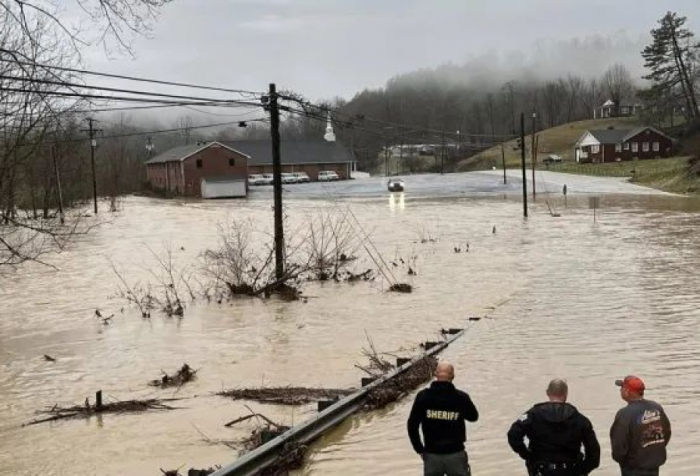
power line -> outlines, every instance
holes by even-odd
[[[376,135],[384,139],[393,139],[402,138],[414,141],[420,143],[425,143],[426,139],[430,139],[430,137],[422,136],[417,136],[409,137],[409,135],[422,131],[418,129],[406,133],[390,134],[380,130],[369,129],[357,126],[351,122],[347,121],[342,121],[331,118],[331,123],[336,126],[342,129],[364,132]],[[291,114],[299,116],[304,116],[320,122],[325,122],[329,119],[321,115],[306,111],[287,107],[280,108]],[[501,142],[485,142],[479,145],[471,144],[465,144],[452,141],[451,145],[458,145],[462,148],[473,150],[480,150],[501,144]],[[434,135],[433,138],[441,139],[441,136]],[[291,116],[289,117],[298,120],[300,118]]]
[[[244,95],[248,95],[256,97],[260,97],[263,93],[259,92],[210,86],[168,81],[107,73],[88,70],[49,65],[42,64],[30,61],[9,60],[4,58],[0,58],[0,62],[7,62],[40,67],[46,70],[50,69],[59,71],[70,72],[89,75],[103,77],[156,84],[183,87],[206,90],[233,93]],[[27,58],[23,54],[2,48],[0,48],[0,52],[14,56],[18,54]]]
[[[110,139],[152,135],[177,132],[188,130],[195,130],[208,128],[221,127],[232,125],[240,125],[249,123],[260,122],[265,123],[269,122],[269,118],[265,117],[241,121],[230,121],[219,123],[185,127],[180,127],[165,129],[150,131],[137,131],[126,133],[106,135],[99,136],[100,139]],[[81,138],[79,139],[71,139],[55,141],[46,141],[24,144],[26,146],[33,146],[68,143],[76,143],[83,142],[90,139]]]
[[[248,102],[244,101],[213,98],[204,98],[192,96],[176,95],[170,94],[136,90],[79,84],[65,81],[56,81],[44,79],[29,78],[25,78],[6,75],[0,75],[0,79],[33,83],[66,87],[74,87],[80,89],[87,89],[91,90],[113,92],[172,99],[228,103],[232,104],[251,105],[259,106],[259,103]]]
[[[20,88],[11,88],[3,87],[3,91],[25,94],[35,94],[41,96],[74,97],[85,99],[95,99],[105,101],[117,101],[160,104],[181,105],[189,105],[190,103],[186,103],[161,99],[141,98],[125,96],[109,96],[81,93],[73,93],[57,91],[43,91]],[[247,103],[239,101],[217,100],[210,100],[204,99],[205,102],[216,102],[227,105],[231,107],[237,106],[244,107],[260,107],[259,103]],[[202,106],[201,102],[191,103],[197,106]],[[201,99],[196,101],[202,101]]]
[[[350,118],[350,121],[357,121],[361,122],[365,121],[400,128],[409,128],[418,129],[423,132],[442,135],[443,134],[455,136],[476,137],[502,137],[511,139],[516,137],[515,135],[495,134],[476,134],[460,133],[420,127],[407,124],[403,124],[374,118],[363,115],[357,115],[353,116],[338,109],[319,105],[301,99],[288,93],[280,96],[280,98],[290,101],[298,103],[302,108],[309,107],[317,109],[323,112],[331,112],[334,114],[344,116]]]

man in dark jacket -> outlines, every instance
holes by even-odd
[[[620,466],[622,476],[658,476],[660,466],[666,462],[666,449],[671,437],[671,429],[670,422],[660,404],[644,399],[645,383],[637,376],[628,376],[623,380],[616,380],[616,385],[620,386],[621,398],[629,404],[618,411],[610,431],[613,458]]]
[[[511,447],[525,462],[530,476],[576,476],[587,475],[600,465],[600,447],[590,421],[572,405],[566,402],[568,394],[568,386],[565,381],[557,379],[551,381],[547,389],[548,402],[537,404],[514,422],[508,433],[508,441]],[[524,437],[528,437],[529,445],[524,442]]]
[[[424,476],[467,476],[471,474],[465,447],[466,435],[465,420],[475,422],[478,418],[478,412],[468,394],[455,388],[452,382],[454,378],[454,367],[445,361],[438,363],[435,373],[436,380],[427,388],[418,393],[411,411],[407,426],[410,440],[414,449],[424,460]],[[423,442],[419,433],[422,426]]]

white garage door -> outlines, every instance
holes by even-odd
[[[244,180],[230,180],[226,181],[220,180],[212,180],[202,179],[201,189],[203,198],[211,199],[212,198],[231,198],[246,197],[246,185]]]

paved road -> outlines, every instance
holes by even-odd
[[[407,196],[417,197],[424,196],[434,196],[438,197],[455,196],[521,194],[521,171],[513,169],[507,171],[508,184],[503,184],[503,171],[487,171],[445,174],[425,174],[404,176]],[[566,183],[568,195],[587,194],[658,195],[671,195],[657,190],[629,183],[624,178],[587,176],[544,171],[538,171],[536,178],[538,192],[560,193]],[[297,198],[311,198],[346,197],[368,198],[384,196],[389,193],[386,187],[386,177],[371,177],[366,179],[334,182],[284,185],[285,196]],[[272,186],[251,187],[250,198],[266,198],[272,194]],[[530,187],[531,172],[528,172],[528,187]]]

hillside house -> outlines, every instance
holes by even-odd
[[[147,179],[153,189],[184,196],[208,198],[222,198],[245,197],[247,193],[247,173],[249,156],[227,145],[217,142],[198,142],[194,144],[176,147],[154,157],[146,162],[147,172]]]
[[[641,110],[642,106],[638,104],[620,104],[617,112],[613,100],[607,100],[604,104],[593,109],[594,119],[618,117],[630,117],[636,115]]]
[[[670,157],[673,153],[674,140],[662,132],[652,127],[647,126],[629,130],[608,129],[604,130],[587,130],[575,144],[575,157],[577,162],[586,163],[602,163]]]

